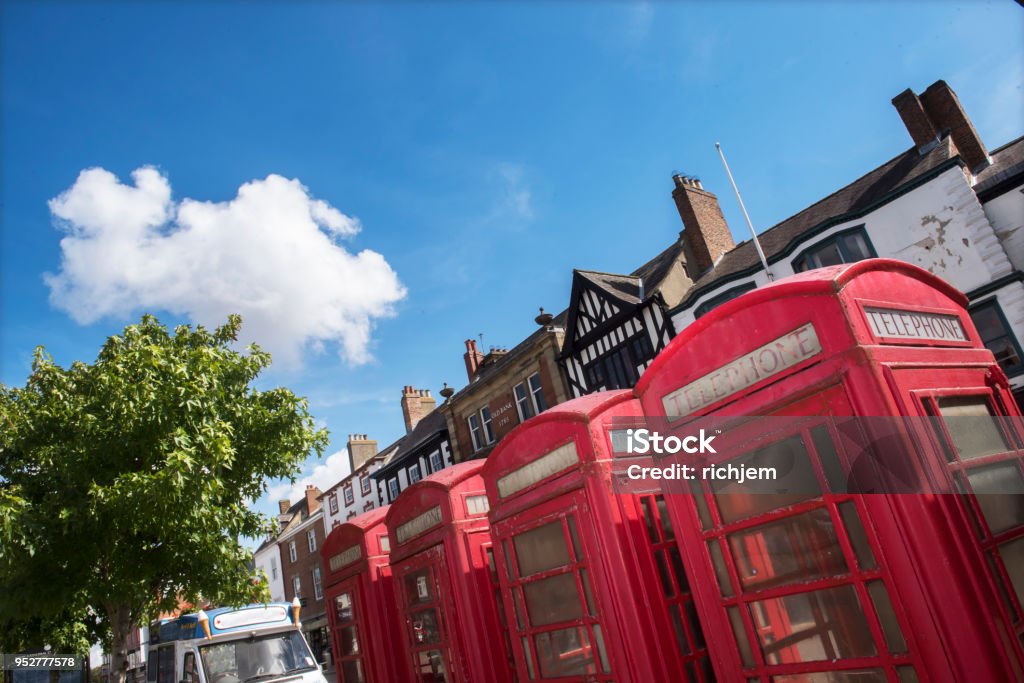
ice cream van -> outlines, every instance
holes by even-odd
[[[147,683],[327,683],[300,629],[298,601],[291,603],[274,603],[253,605],[237,608],[215,608],[153,622],[149,629]]]

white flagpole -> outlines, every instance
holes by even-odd
[[[769,281],[773,281],[774,277],[768,265],[767,260],[746,209],[739,191],[726,160],[720,143],[716,142],[716,147],[733,188],[742,211],[751,233],[752,239]]]

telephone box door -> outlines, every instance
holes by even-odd
[[[400,563],[395,571],[402,613],[406,623],[406,635],[413,662],[414,680],[423,683],[450,683],[454,682],[451,637],[447,621],[451,612],[449,605],[450,600],[445,589],[445,566],[442,548],[439,544]]]
[[[366,663],[364,659],[366,643],[365,606],[359,586],[359,577],[354,577],[342,582],[336,590],[330,608],[334,610],[334,624],[333,628],[337,662],[335,666],[340,683],[364,683],[368,680]]]

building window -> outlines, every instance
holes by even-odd
[[[475,413],[467,418],[467,422],[469,426],[473,449],[475,452],[484,446],[480,425],[479,418]]]
[[[480,414],[483,431],[484,436],[488,445],[496,441],[492,425],[492,417],[490,408],[486,406],[480,410]]]
[[[534,409],[537,415],[547,409],[547,405],[544,397],[541,383],[539,373],[529,376],[528,381]]]
[[[293,587],[293,596],[301,598],[301,581],[300,576],[296,575],[292,579]]]
[[[271,577],[272,580],[277,580],[278,576],[278,571],[276,559],[274,556],[270,557]]]
[[[348,506],[352,505],[354,501],[354,495],[352,486],[351,482],[345,484],[343,490],[345,505]]]
[[[973,321],[985,346],[991,350],[1000,366],[1008,376],[1014,376],[1024,372],[1024,363],[1022,363],[1022,351],[996,299],[992,299],[970,308],[970,314]]]
[[[388,489],[390,497],[390,502],[394,502],[400,494],[400,489],[399,484],[397,478],[388,480]]]
[[[408,475],[410,483],[414,483],[418,481],[422,478],[420,467],[418,463],[411,466],[408,471]]]
[[[360,483],[361,493],[365,496],[370,494],[371,490],[371,485],[370,478],[368,474],[362,474],[360,477]]]
[[[520,383],[514,387],[514,394],[520,422],[524,422],[535,414],[534,413],[525,383]]]
[[[323,594],[320,567],[316,567],[312,570],[314,590],[314,596],[316,600],[322,600]]]
[[[330,510],[331,514],[338,514],[338,503],[336,493],[331,493],[329,498],[329,502]]]
[[[314,530],[308,530],[307,533],[307,541],[310,553],[316,552],[317,548],[317,542],[315,532]]]
[[[756,283],[747,283],[727,290],[709,299],[696,308],[694,313],[695,319],[703,316],[719,306],[756,288]]]
[[[431,467],[433,472],[437,472],[444,468],[444,463],[440,452],[439,450],[431,453],[430,457],[430,461]]]
[[[877,256],[862,226],[840,232],[823,241],[816,244],[803,251],[793,262],[794,271],[799,272],[817,268],[846,263],[850,263]]]
[[[293,563],[297,561],[297,552],[296,545],[294,540],[289,542],[289,553],[290,561]]]

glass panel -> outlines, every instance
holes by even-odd
[[[565,573],[527,583],[523,587],[527,613],[530,623],[534,627],[569,621],[582,618],[583,612],[573,573]]]
[[[434,608],[410,614],[410,621],[413,633],[414,646],[418,646],[423,644],[438,643],[441,641],[441,636],[439,622],[437,612]]]
[[[1024,536],[998,546],[1000,555],[1003,560],[1010,582],[1020,603],[1024,603]]]
[[[591,616],[597,616],[587,570],[580,567],[579,572],[580,578],[584,593],[587,609],[587,613]]]
[[[854,587],[848,585],[828,589],[770,599],[751,603],[755,626],[767,663],[778,664],[873,656],[878,653]]]
[[[707,542],[708,548],[716,576],[723,596],[728,597],[733,594],[733,590],[732,585],[720,546],[716,539],[712,539]]]
[[[862,232],[854,232],[839,238],[842,248],[844,259],[849,263],[869,258],[871,257],[871,251]]]
[[[827,427],[822,424],[814,427],[811,431],[811,438],[822,465],[830,491],[834,493],[842,493],[847,492],[847,478],[844,473],[834,442]]]
[[[496,584],[497,584],[499,580],[493,548],[489,547],[485,549],[491,581]]]
[[[576,627],[535,634],[534,639],[541,678],[553,678],[597,673],[594,661],[593,654],[585,628]]]
[[[709,530],[713,524],[710,513],[705,494],[699,480],[694,479],[689,481],[690,491],[696,506],[702,529]]]
[[[830,242],[818,248],[812,253],[807,255],[807,259],[814,268],[840,264],[844,262],[838,246],[835,242]]]
[[[360,659],[341,661],[342,683],[365,683],[365,680]]]
[[[340,647],[342,656],[349,656],[359,654],[359,645],[356,625],[338,629]]]
[[[665,596],[672,597],[675,593],[669,574],[665,550],[659,550],[654,554],[659,575]]]
[[[528,638],[522,636],[521,642],[524,652],[526,663],[529,680],[535,680],[536,675],[533,660],[532,652]]]
[[[503,553],[505,558],[507,574],[508,574],[510,580],[514,580],[517,576],[513,569],[513,565],[512,561],[509,540],[502,541]]]
[[[346,622],[352,619],[353,615],[353,609],[350,593],[343,593],[335,597],[335,605],[337,621],[340,622]]]
[[[993,465],[969,469],[967,475],[982,513],[992,533],[997,534],[1024,524],[1024,482],[1017,461],[1008,461]]]
[[[700,660],[700,664],[703,677],[705,683],[715,683],[716,679],[710,659],[707,657],[702,657]]]
[[[554,521],[513,537],[514,544],[521,577],[526,577],[550,569],[570,565],[570,558],[561,521]]]
[[[603,638],[603,634],[600,624],[594,623],[593,628],[599,659],[602,667],[602,671],[606,673],[610,671],[610,667]]]
[[[676,580],[676,584],[680,592],[685,592],[689,591],[689,586],[687,576],[682,564],[680,553],[677,547],[674,546],[669,549],[669,557],[673,571]]]
[[[735,559],[742,589],[761,589],[844,574],[848,569],[827,508],[818,508],[779,521],[727,536]]]
[[[692,601],[687,601],[684,608],[688,625],[692,636],[695,649],[704,649],[706,645],[702,627],[696,611],[695,603]]]
[[[871,669],[869,670],[839,671],[832,671],[797,674],[782,676],[773,676],[771,679],[773,683],[885,683],[889,680],[882,669]]]
[[[914,668],[911,666],[901,666],[896,668],[900,683],[918,683],[919,679]]]
[[[516,587],[513,590],[513,601],[516,617],[518,629],[521,630],[525,627],[521,611],[521,602],[522,596],[520,588]]]
[[[744,668],[749,668],[754,666],[753,654],[741,616],[740,607],[736,606],[729,606],[727,610],[732,629],[734,634],[734,638],[740,653],[741,658]]]
[[[448,683],[449,679],[444,658],[440,650],[431,650],[414,654],[414,668],[418,678],[425,683]]]
[[[658,531],[656,521],[654,517],[652,497],[648,496],[641,499],[641,503],[645,523],[649,539],[652,544],[657,544],[661,541]]]
[[[708,480],[709,485],[714,493],[724,524],[744,519],[819,496],[821,490],[802,439],[798,434],[760,448],[729,462],[740,468],[753,467],[773,467],[779,474],[779,479],[748,480],[741,485],[729,480]],[[781,484],[789,491],[778,493]]]
[[[878,616],[889,651],[894,654],[900,654],[907,651],[907,646],[886,588],[882,581],[872,581],[867,584],[868,591]]]
[[[429,568],[424,568],[406,575],[404,582],[405,586],[406,600],[408,605],[414,605],[432,601],[434,597],[434,589],[431,579],[431,573]]]
[[[573,548],[575,559],[578,563],[584,560],[579,535],[575,521],[574,515],[567,515],[566,520],[568,527]]]
[[[664,496],[658,493],[655,498],[658,514],[661,524],[663,536],[666,541],[675,539],[674,532]]]
[[[863,570],[872,570],[877,567],[871,546],[854,502],[846,501],[839,504],[838,508],[856,557],[859,568]]]
[[[986,559],[989,571],[990,572],[1013,622],[1016,623],[1019,618],[1015,607],[1011,599],[996,559],[997,555],[994,553],[986,553]]]
[[[690,654],[691,650],[682,620],[681,609],[679,605],[669,605],[669,609],[677,645],[681,655],[685,656]]]
[[[963,460],[1009,451],[1009,447],[992,413],[986,398],[981,396],[957,396],[938,399],[939,407],[955,447]]]

